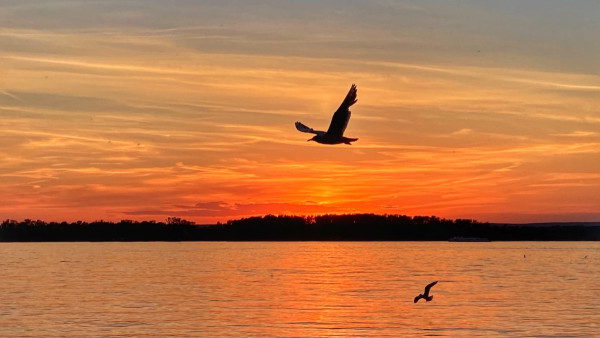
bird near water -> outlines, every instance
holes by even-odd
[[[340,106],[333,115],[331,122],[327,131],[323,131],[315,130],[299,122],[295,122],[296,129],[302,132],[317,134],[307,141],[314,141],[318,143],[331,145],[344,143],[349,145],[353,142],[358,140],[358,138],[350,138],[343,136],[349,121],[351,114],[349,107],[357,102],[357,89],[355,84],[352,84],[351,88]]]
[[[433,298],[433,296],[429,296],[430,289],[436,284],[437,284],[438,281],[436,281],[429,284],[425,287],[424,292],[423,294],[420,294],[414,298],[414,303],[417,303],[420,299],[424,299],[428,302],[432,300]]]

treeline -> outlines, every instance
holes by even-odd
[[[525,240],[566,240],[570,241],[585,240],[600,240],[600,223],[588,223],[528,225],[493,224],[464,219],[451,220],[430,216],[381,215],[369,214],[350,214],[344,215],[300,216],[278,216],[270,215],[232,220],[225,224],[201,225],[176,217],[169,218],[164,222],[123,220],[119,222],[94,221],[89,223],[80,221],[71,223],[46,222],[39,220],[26,220],[22,221],[4,220],[0,226],[0,241],[297,241],[305,241],[309,240],[324,241],[444,241],[457,237],[470,238],[484,238],[494,241]]]
[[[96,221],[92,222],[77,221],[72,223],[62,222],[47,222],[27,219],[21,222],[13,220],[4,220],[0,226],[0,241],[27,241],[36,242],[59,241],[172,241],[193,240],[197,238],[199,227],[192,222],[177,218],[168,218],[167,222],[145,221],[141,222],[129,220],[124,220],[117,222]]]

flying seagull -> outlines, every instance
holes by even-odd
[[[339,144],[343,143],[349,145],[353,142],[358,140],[358,138],[352,138],[344,137],[343,134],[346,128],[351,115],[349,108],[352,105],[357,102],[357,92],[356,85],[353,83],[348,93],[338,109],[333,115],[329,128],[327,132],[315,130],[299,122],[295,122],[296,130],[307,133],[312,133],[317,135],[306,141],[315,141],[322,144]]]
[[[424,293],[419,295],[414,298],[414,303],[416,303],[421,299],[423,298],[424,299],[428,302],[432,300],[433,298],[433,296],[429,296],[430,289],[436,284],[437,284],[438,280],[427,285],[424,290]]]

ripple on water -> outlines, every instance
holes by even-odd
[[[323,242],[247,243],[1,243],[3,284],[0,308],[0,336],[46,337],[137,336],[278,336],[287,337],[310,336],[362,336],[393,337],[417,335],[436,336],[595,336],[600,328],[600,291],[596,279],[600,274],[600,265],[593,262],[600,248],[600,244],[563,242],[553,243],[481,243],[475,246],[468,243],[376,242],[347,243]],[[412,300],[432,280],[440,281],[432,290],[434,301],[414,304]]]

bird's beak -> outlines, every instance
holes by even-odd
[[[308,139],[307,142],[314,140],[311,138],[312,139]]]

